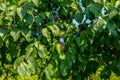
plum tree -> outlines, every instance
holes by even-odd
[[[14,80],[17,79],[45,80],[80,80],[93,79],[96,77],[92,77],[91,78],[92,74],[99,75],[99,79],[110,79],[112,74],[115,73],[118,77],[120,74],[120,45],[120,29],[119,25],[120,17],[120,1],[118,0],[78,0],[18,0],[5,0],[0,2],[0,76],[2,76],[1,80],[10,79]]]

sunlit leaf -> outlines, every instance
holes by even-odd
[[[48,29],[47,28],[43,28],[42,31],[42,35],[46,37],[48,39],[50,39],[50,33]]]
[[[29,58],[28,59],[28,64],[30,68],[33,72],[34,73],[36,73],[37,69],[37,65],[35,59],[31,57]]]
[[[61,53],[62,49],[61,48],[61,44],[56,44],[56,49],[59,55]]]
[[[37,5],[38,7],[39,0],[32,0],[36,7]]]
[[[13,80],[70,80],[119,80],[120,70],[120,62],[119,58],[120,46],[120,6],[120,0],[0,0],[0,76],[0,80],[6,80],[4,79]],[[39,32],[39,36],[35,36],[35,31]],[[113,79],[113,72],[118,79]],[[59,19],[55,20],[55,18],[56,17]],[[60,39],[63,38],[64,40]]]
[[[31,44],[27,46],[25,50],[26,50],[25,54],[26,52],[26,59],[30,56],[33,51],[33,44]]]
[[[24,56],[20,56],[22,57],[17,58],[14,63],[14,69],[17,69],[21,62]]]
[[[104,30],[106,27],[106,21],[105,21],[102,19],[96,19],[95,22],[94,26],[93,24],[95,30],[100,31],[100,32]]]
[[[20,35],[20,30],[17,28],[13,28],[13,29],[10,34],[13,38],[15,42],[16,41],[19,39]]]
[[[51,26],[48,26],[48,28],[53,32],[51,33],[55,36],[59,36],[59,28],[55,25]]]
[[[118,1],[120,0],[116,1],[115,7],[118,7],[119,9],[120,5],[120,1]]]
[[[96,3],[102,4],[102,1],[100,0],[92,0]]]
[[[110,12],[109,16],[109,20],[110,20],[115,16],[119,13],[118,12],[116,8],[115,8]]]
[[[16,11],[17,7],[16,5],[12,5],[8,7],[8,10],[12,11]]]
[[[46,67],[45,72],[45,73],[47,80],[53,79],[54,73],[54,68],[52,64],[50,64]]]
[[[39,42],[35,42],[35,46],[37,49],[38,56],[41,58],[45,58],[46,54],[45,52],[45,48],[42,44],[41,46]]]
[[[6,5],[4,3],[0,3],[0,10],[5,11],[6,9]]]
[[[18,73],[20,74],[20,76],[24,78],[24,77],[26,74],[26,67],[24,62],[22,62],[21,64],[20,62],[20,66],[19,64],[17,71],[18,69]]]
[[[31,77],[32,71],[29,65],[27,65],[26,68],[27,71],[26,74]]]

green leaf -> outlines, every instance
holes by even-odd
[[[82,22],[84,14],[80,12],[78,13],[76,13],[75,16],[75,20],[80,23]]]
[[[86,66],[86,68],[85,72],[88,77],[90,75],[88,74],[96,73],[96,71],[98,68],[98,62],[94,61],[89,61]]]
[[[6,29],[2,28],[0,28],[0,37],[3,38],[4,38],[7,33]]]
[[[78,56],[78,61],[82,63],[87,63],[87,59],[86,58],[79,54],[78,54],[77,58]]]
[[[84,33],[81,33],[81,36],[76,38],[76,42],[82,52],[84,51],[84,50],[88,45],[88,40],[86,34],[86,32],[82,32]]]
[[[96,4],[91,4],[91,8],[90,9],[93,14],[94,14],[95,18],[98,18],[100,13],[101,13],[101,11],[102,7],[100,5]]]
[[[13,29],[10,33],[10,34],[13,38],[15,42],[16,41],[19,39],[20,35],[20,30],[17,28],[13,28]]]
[[[43,28],[42,31],[42,35],[48,39],[48,40],[51,39],[49,30],[47,28]]]
[[[53,20],[54,17],[52,13],[49,14],[49,19],[52,20]]]
[[[30,30],[26,27],[22,27],[21,32],[22,34],[29,43],[31,41],[31,37],[30,39],[32,33],[31,30]]]
[[[100,0],[92,0],[96,3],[102,4],[102,1]]]
[[[61,60],[64,60],[66,56],[65,56],[64,52],[63,54],[60,54],[59,57]]]
[[[34,22],[38,25],[36,26],[40,26],[42,21],[42,19],[40,17],[36,16],[34,20]]]
[[[88,6],[86,9],[85,14],[86,12],[86,17],[91,20],[93,20],[95,17],[93,13],[91,11],[91,6]]]
[[[48,26],[48,28],[53,32],[51,33],[55,36],[59,36],[59,32],[60,34],[59,29],[56,25],[52,25],[54,26]]]
[[[14,11],[10,11],[5,15],[9,17],[11,16],[15,16],[15,12]],[[11,19],[12,21],[12,18]]]
[[[109,13],[109,17],[108,17],[110,21],[114,16],[116,16],[118,13],[117,8],[113,8],[113,10]]]
[[[62,62],[59,67],[61,75],[63,76],[67,76],[68,72],[67,73],[67,68],[64,62]]]
[[[3,41],[1,37],[0,38],[0,47],[4,46],[3,45]]]
[[[4,3],[0,3],[0,10],[5,11],[6,11],[6,5]]]
[[[56,43],[58,44],[54,45],[56,46],[56,51],[57,49],[58,54],[61,54],[62,50],[61,49],[61,44]]]
[[[69,48],[69,53],[74,54],[78,53],[77,52],[75,48]]]
[[[32,10],[33,6],[33,4],[29,2],[26,2],[25,4],[24,2],[23,9],[28,10]]]
[[[20,63],[20,65],[18,67],[18,72],[23,79],[26,74],[26,67],[24,62]]]
[[[32,0],[36,7],[37,5],[38,7],[39,0]]]
[[[35,47],[37,48],[38,54],[40,58],[45,58],[46,54],[45,53],[45,48],[42,44],[41,46],[39,42],[35,42]]]
[[[30,59],[29,57],[27,61],[30,68],[33,72],[35,74],[37,70],[37,66],[36,62],[34,58],[30,57]]]
[[[26,65],[26,70],[27,70],[26,74],[31,77],[32,71],[30,66],[28,65]]]
[[[79,69],[84,72],[86,68],[87,63],[79,63]]]
[[[51,64],[49,64],[45,69],[45,73],[47,80],[49,80],[53,79],[54,74],[55,74],[53,65]]]
[[[43,46],[40,46],[38,52],[39,57],[44,58],[45,57],[45,53],[44,48]]]
[[[106,25],[109,32],[109,34],[107,35],[113,36],[117,36],[117,34],[116,30],[117,26],[116,27],[115,23],[110,22],[112,23],[107,23],[107,25]]]
[[[21,10],[21,13],[22,17],[26,17],[24,16],[28,13],[27,12],[25,9],[21,9],[19,7],[19,9],[18,12],[19,10],[18,16],[20,14],[20,10]]]
[[[30,56],[34,57],[32,58],[37,58],[38,57],[37,52],[39,51],[35,48],[37,47],[33,47],[33,50],[31,55]]]
[[[24,57],[25,56],[21,56],[15,60],[14,65],[14,69],[17,69],[21,62]]]
[[[74,55],[68,54],[67,56],[66,54],[65,62],[68,68],[70,69],[72,67],[72,63],[73,63],[75,59]]]
[[[10,54],[6,54],[6,58],[8,62],[11,62],[12,60],[12,56]]]
[[[15,12],[17,8],[17,6],[16,5],[12,5],[8,7],[8,10],[11,11]]]
[[[93,29],[88,29],[87,31],[87,35],[91,44],[93,43],[95,35],[95,30]]]
[[[115,7],[119,8],[120,6],[120,1],[118,1],[120,0],[116,1]]]
[[[65,38],[69,37],[73,35],[73,33],[69,32],[70,33],[63,34],[62,37]]]
[[[93,25],[95,30],[100,32],[104,30],[106,28],[106,24],[107,22],[103,19],[96,19],[94,24]]]
[[[111,65],[111,68],[114,73],[116,73],[116,75],[120,76],[120,62],[115,60],[114,60]]]
[[[20,0],[18,1],[17,1],[20,6],[26,2],[26,0]]]
[[[26,48],[25,50],[26,52],[25,53],[26,55],[26,59],[30,56],[33,51],[33,44],[29,44]]]
[[[32,25],[33,21],[34,18],[32,13],[26,13],[24,17],[24,20],[26,24],[31,25]]]
[[[42,19],[45,19],[46,17],[45,13],[42,12],[38,14]]]

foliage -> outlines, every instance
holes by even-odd
[[[0,75],[3,76],[4,80],[8,78],[14,79],[18,79],[20,74],[21,78],[25,80],[27,75],[30,79],[47,80],[73,80],[71,79],[78,80],[82,80],[92,78],[89,76],[98,72],[101,79],[109,79],[111,74],[114,73],[118,76],[120,75],[120,36],[120,22],[119,24],[120,18],[120,0],[82,0],[82,3],[76,0],[1,0],[0,3]],[[74,18],[79,24],[78,28],[71,22]],[[102,67],[100,71],[98,71],[100,67]],[[89,20],[90,22],[86,21]]]

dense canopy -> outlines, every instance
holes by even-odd
[[[87,80],[96,79],[94,80],[107,79],[116,79],[111,75],[120,76],[120,0],[0,0],[0,72],[1,80],[17,80],[19,79],[32,80]]]

